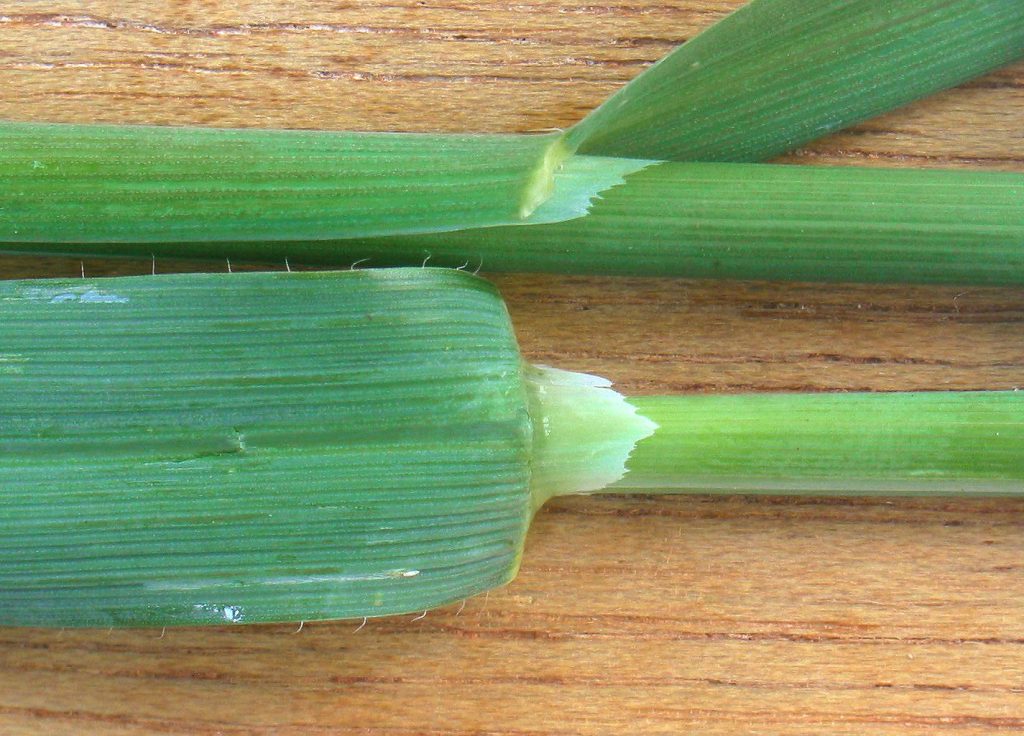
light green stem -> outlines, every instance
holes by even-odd
[[[939,494],[1024,495],[1024,391],[983,392],[707,395],[642,397],[630,399],[640,413],[660,425],[653,435],[639,442],[627,464],[628,474],[605,492],[679,493],[892,494],[933,495]]]

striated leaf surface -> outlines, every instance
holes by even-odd
[[[201,624],[337,618],[424,610],[503,584],[514,575],[530,513],[528,451],[531,435],[516,344],[503,303],[490,284],[465,274],[432,269],[332,273],[200,275],[0,283],[0,624],[74,626]]]
[[[958,84],[1024,56],[1024,4],[1018,0],[755,0],[684,44],[625,86],[568,132],[566,145],[583,153],[651,159],[717,161],[760,161],[932,93]]]

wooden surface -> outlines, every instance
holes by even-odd
[[[0,629],[0,734],[517,734],[998,734],[1024,731],[1024,500],[954,500],[605,497],[560,501],[537,516],[519,579],[506,589],[428,615],[358,622],[160,631],[48,631]],[[410,130],[532,130],[568,125],[648,63],[738,5],[738,0],[685,0],[600,6],[571,0],[558,4],[294,2],[24,2],[0,7],[0,119]],[[502,276],[496,279],[508,297],[525,352],[532,360],[600,373],[638,394],[679,390],[1012,388],[1024,385],[1024,290],[884,288]],[[815,144],[789,160],[858,164],[968,166],[1024,171],[1024,66],[1017,66]],[[0,277],[79,274],[79,260],[0,258]],[[87,273],[148,272],[151,264],[87,262]],[[198,266],[160,260],[163,273]]]

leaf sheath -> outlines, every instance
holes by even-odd
[[[79,626],[209,624],[352,617],[424,610],[503,584],[514,575],[531,510],[528,458],[531,431],[521,379],[519,354],[503,303],[490,284],[464,274],[432,269],[332,273],[201,275],[62,281],[17,281],[0,283],[0,624]]]
[[[0,243],[135,243],[190,241],[316,239],[444,230],[520,222],[524,217],[524,197],[542,158],[558,136],[353,133],[0,123]]]

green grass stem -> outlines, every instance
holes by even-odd
[[[982,392],[858,393],[660,396],[630,398],[640,414],[660,425],[653,435],[639,442],[627,464],[627,475],[605,491],[627,493],[754,493],[820,495],[900,494],[915,495],[1024,495],[1024,391],[994,391]]]
[[[205,257],[346,266],[360,260],[367,266],[430,264],[483,270],[743,279],[1007,285],[1024,286],[1024,173],[872,169],[739,164],[661,163],[627,176],[624,184],[605,191],[586,217],[545,225],[480,228],[451,233],[324,241],[88,245],[37,245],[31,251],[82,254]]]

